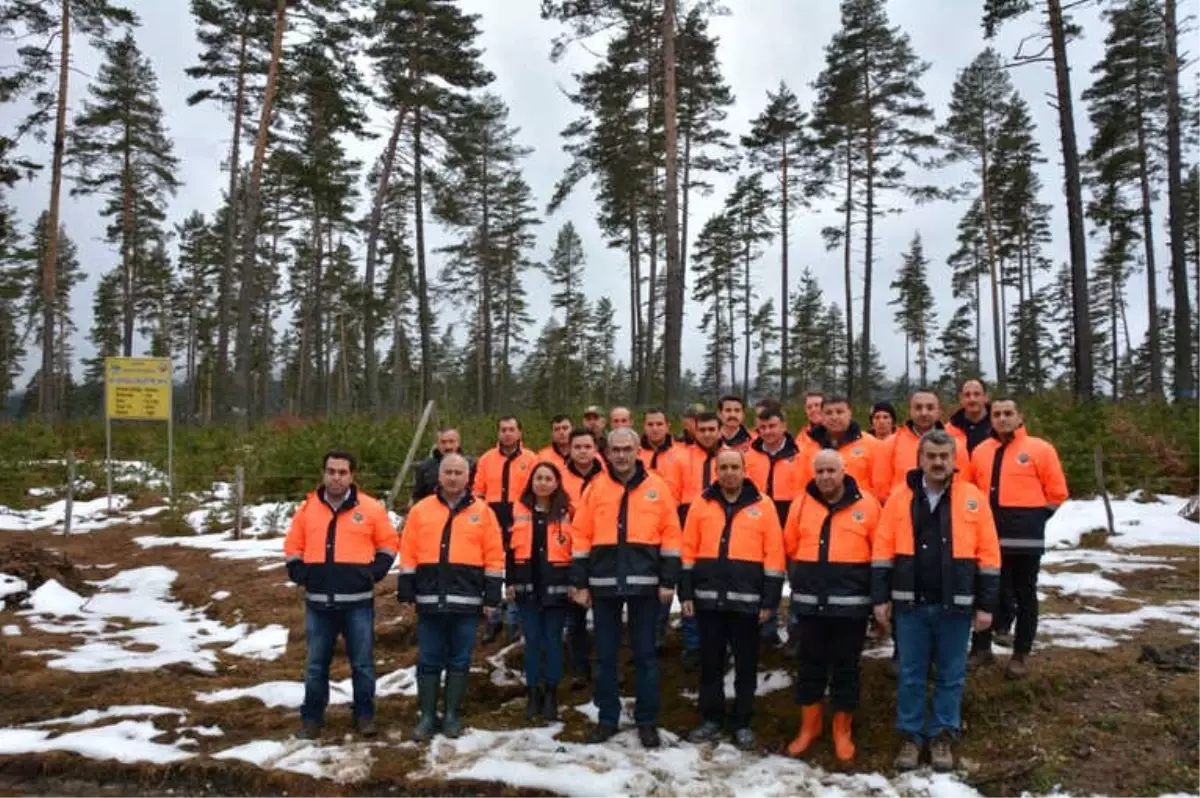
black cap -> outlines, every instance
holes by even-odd
[[[891,416],[893,423],[895,423],[897,416],[896,409],[892,403],[886,401],[882,401],[874,404],[871,410],[870,416],[872,417],[878,412],[885,412]]]

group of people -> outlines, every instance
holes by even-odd
[[[751,729],[760,646],[764,640],[783,641],[777,617],[788,585],[787,628],[797,665],[798,732],[786,750],[803,757],[823,735],[828,694],[833,752],[844,763],[854,759],[853,718],[859,702],[860,658],[871,622],[896,643],[898,770],[916,769],[926,749],[934,769],[951,770],[967,667],[994,664],[993,641],[1017,627],[1005,673],[1012,679],[1026,676],[1037,625],[1037,580],[1046,522],[1068,494],[1054,446],[1027,433],[1015,399],[989,399],[980,380],[963,384],[957,411],[945,422],[936,392],[913,392],[903,425],[887,402],[873,406],[867,431],[854,421],[848,399],[811,392],[805,396],[806,423],[792,433],[780,402],[763,398],[754,408],[754,430],[746,428],[743,399],[726,395],[715,413],[693,406],[675,439],[665,411],[647,409],[639,436],[629,409],[588,407],[578,428],[566,414],[552,419],[550,445],[537,452],[525,447],[518,418],[499,419],[496,445],[474,461],[463,453],[457,431],[440,430],[434,455],[417,467],[412,503],[399,535],[382,505],[354,486],[355,458],[338,450],[325,455],[323,484],[299,507],[285,543],[289,576],[306,589],[308,650],[302,736],[316,738],[323,727],[333,641],[342,633],[351,663],[356,728],[374,734],[373,592],[398,557],[397,597],[405,614],[415,607],[418,649],[418,740],[460,734],[469,669],[481,614],[488,619],[483,639],[523,636],[528,719],[557,720],[565,636],[575,688],[591,683],[599,718],[587,741],[600,744],[618,733],[618,657],[626,627],[636,673],[634,721],[643,746],[659,747],[659,648],[677,599],[686,668],[699,670],[699,725],[687,735],[696,744],[731,737],[745,751],[758,747]],[[723,688],[728,653],[734,660],[734,702],[730,713]],[[925,705],[930,666],[934,665],[932,708]]]

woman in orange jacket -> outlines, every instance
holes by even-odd
[[[524,664],[528,696],[526,719],[531,721],[541,715],[546,721],[558,721],[557,691],[563,668],[563,631],[566,617],[572,560],[571,506],[558,467],[544,460],[534,467],[527,486],[515,508],[507,575],[509,599],[517,602],[525,638]]]

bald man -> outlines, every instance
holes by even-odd
[[[611,430],[622,428],[632,428],[633,424],[631,411],[626,407],[619,407],[612,408],[609,415],[609,425]]]

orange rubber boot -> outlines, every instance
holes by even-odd
[[[802,706],[801,711],[801,725],[797,736],[788,746],[788,753],[792,756],[799,756],[806,752],[816,740],[820,737],[823,724],[822,704],[818,703]]]
[[[843,762],[848,762],[852,760],[855,754],[855,747],[852,737],[852,713],[838,711],[834,713],[832,721],[832,734],[836,758]]]

